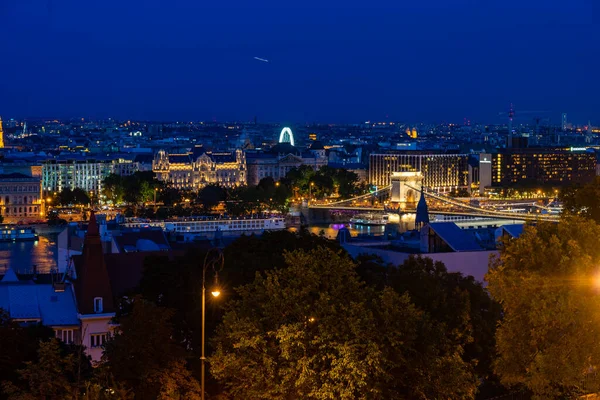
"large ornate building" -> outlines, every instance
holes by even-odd
[[[196,146],[193,151],[181,154],[170,154],[163,150],[158,151],[155,155],[153,163],[153,169],[157,179],[164,182],[177,189],[197,190],[209,184],[216,184],[228,187],[233,187],[247,184],[246,165],[246,158],[242,150],[224,152],[220,151],[208,151],[201,146]]]
[[[42,203],[40,179],[18,173],[12,173],[10,174],[0,174],[0,210],[5,222],[17,222],[23,220],[39,219],[42,212]]]

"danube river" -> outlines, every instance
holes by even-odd
[[[32,271],[33,265],[37,265],[38,272],[43,273],[48,273],[51,269],[57,265],[57,234],[50,234],[46,235],[40,235],[39,240],[35,242],[4,242],[0,243],[0,273],[9,266],[17,270],[21,273],[28,273]]]
[[[57,265],[57,234],[45,234],[39,236],[39,241],[35,242],[4,242],[0,243],[0,274],[9,266],[16,269],[21,273],[28,273],[32,271],[33,265],[37,265],[38,272],[43,273],[48,273],[51,269]],[[308,227],[309,232],[319,235],[323,234],[330,239],[335,239],[339,229],[344,225],[338,224],[322,225],[316,225]],[[383,234],[384,226],[361,226],[349,228],[352,236],[363,235],[370,235],[375,236]],[[297,228],[289,228],[293,231]]]

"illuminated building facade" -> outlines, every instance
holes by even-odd
[[[560,149],[539,149],[532,148],[507,151],[500,151],[492,155],[491,182],[486,186],[505,187],[512,187],[517,186],[534,187],[542,185],[555,185],[560,186],[575,183],[583,184],[591,182],[596,174],[596,155],[592,152],[586,152],[584,148]]]
[[[0,210],[5,222],[12,223],[27,219],[39,219],[42,211],[41,190],[40,179],[22,174],[18,173],[13,173],[9,174],[0,174]]]
[[[166,183],[175,188],[190,190],[197,190],[209,184],[216,184],[227,187],[234,187],[246,184],[246,160],[243,150],[238,150],[231,152],[206,151],[202,146],[196,146],[194,151],[182,154],[169,154],[163,150],[158,151],[155,155],[153,163],[153,170],[156,174],[157,179]]]
[[[439,154],[411,151],[413,152],[400,152],[380,154],[371,154],[369,158],[369,180],[370,184],[380,187],[390,186],[392,173],[397,172],[421,172],[423,176],[423,186],[444,192],[459,188],[468,188],[468,176],[469,172],[468,163],[468,155],[464,154]]]
[[[103,180],[111,173],[123,175],[130,175],[137,170],[136,164],[131,160],[120,159],[112,160],[102,160],[87,158],[79,159],[67,159],[49,160],[42,163],[42,189],[44,193],[59,192],[65,189],[71,189],[80,188],[87,192],[101,193],[103,187]]]

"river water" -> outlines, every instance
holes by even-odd
[[[0,273],[3,273],[5,268],[11,267],[21,273],[32,273],[33,265],[37,265],[38,272],[43,273],[48,273],[51,269],[57,265],[57,234],[40,235],[38,242],[4,242],[0,243]]]
[[[0,243],[0,275],[6,268],[10,267],[16,270],[20,273],[28,273],[32,272],[33,266],[36,265],[39,273],[48,273],[51,269],[57,265],[57,234],[45,234],[39,236],[38,242],[4,242]],[[339,230],[345,225],[342,224],[324,224],[309,226],[308,228],[310,232],[318,235],[322,233],[329,239],[335,239]],[[377,236],[383,234],[384,226],[349,226],[347,223],[345,226],[349,228],[352,236],[363,235],[368,235]],[[291,231],[297,228],[290,228]]]

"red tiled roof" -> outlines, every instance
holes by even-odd
[[[81,314],[94,314],[94,298],[99,297],[103,298],[103,313],[110,313],[115,311],[113,299],[113,294],[109,277],[104,258],[102,243],[100,238],[98,225],[95,217],[95,213],[91,210],[90,217],[90,221],[87,232],[85,236],[82,254],[79,258],[76,286],[75,285],[78,309]]]

